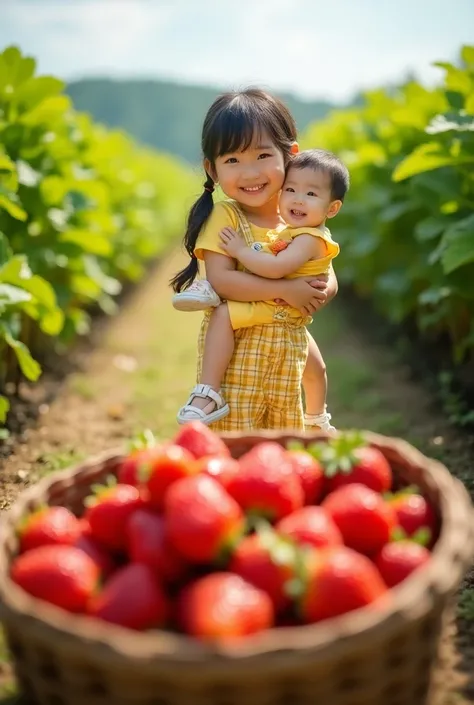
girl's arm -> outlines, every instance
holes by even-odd
[[[290,305],[299,310],[305,315],[309,315],[318,308],[327,297],[326,291],[328,286],[324,275],[320,280],[316,277],[306,277],[290,280],[274,280],[263,278],[244,272],[236,271],[236,262],[229,257],[206,249],[203,253],[207,279],[221,298],[237,301],[252,302],[279,298],[283,299]]]
[[[326,293],[327,297],[325,304],[330,302],[338,293],[338,283],[337,278],[332,264],[331,262],[328,276]]]
[[[253,273],[266,278],[279,279],[293,273],[306,262],[324,257],[327,253],[325,243],[321,238],[306,234],[302,234],[297,237],[276,255],[255,250],[247,246],[244,239],[237,233],[230,228],[226,228],[221,232],[222,248],[225,252],[239,261]]]

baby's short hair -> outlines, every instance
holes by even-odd
[[[333,153],[329,151],[321,149],[309,149],[298,153],[292,157],[288,165],[288,169],[299,169],[310,168],[316,171],[322,171],[329,175],[331,183],[331,198],[343,201],[346,194],[349,188],[350,180],[348,169],[338,157]]]

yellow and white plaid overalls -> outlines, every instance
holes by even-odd
[[[234,332],[235,342],[234,354],[222,384],[222,393],[230,408],[230,414],[211,426],[215,431],[246,431],[260,429],[279,429],[304,430],[304,418],[301,391],[301,381],[307,358],[308,344],[304,318],[296,319],[285,315],[285,307],[276,307],[275,323],[240,329]],[[235,211],[238,221],[238,228],[249,247],[254,241],[252,232],[245,217],[235,202],[228,202]],[[204,343],[210,312],[206,312],[201,328],[198,344],[198,381],[200,376]]]

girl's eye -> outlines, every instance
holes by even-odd
[[[234,157],[229,157],[225,162],[225,164],[232,164],[237,163],[237,159]]]
[[[272,154],[268,153],[261,153],[258,158],[261,159],[263,159],[268,158],[273,156]]]
[[[318,195],[314,192],[311,191],[306,194],[309,196],[315,197]]]
[[[291,187],[286,187],[285,191],[287,192],[294,193],[294,189]]]

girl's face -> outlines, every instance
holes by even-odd
[[[216,158],[214,173],[215,178],[226,195],[249,209],[259,208],[279,194],[285,178],[285,164],[283,154],[272,143],[268,136],[264,133],[255,138],[247,149],[223,155]]]

